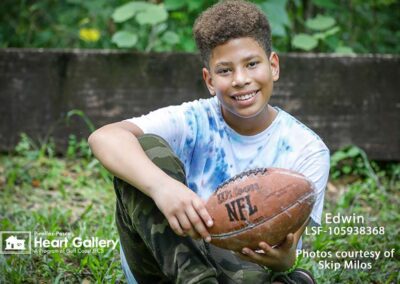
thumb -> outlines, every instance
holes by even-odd
[[[294,235],[293,233],[289,233],[286,237],[285,241],[284,242],[281,247],[282,249],[286,249],[286,250],[290,249],[293,245],[294,241]]]

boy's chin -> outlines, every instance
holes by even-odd
[[[250,107],[246,109],[242,110],[236,110],[235,112],[235,116],[241,119],[251,119],[255,118],[263,113],[268,106],[267,104],[266,106],[262,107],[257,107],[259,108],[254,107]]]

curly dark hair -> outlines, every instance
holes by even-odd
[[[264,49],[268,56],[271,54],[271,31],[269,23],[265,15],[255,4],[240,0],[227,0],[215,4],[203,12],[195,21],[193,29],[193,34],[198,48],[204,64],[208,68],[209,58],[214,47],[223,44],[232,39],[243,37],[250,37],[256,40]]]

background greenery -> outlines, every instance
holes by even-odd
[[[142,1],[114,0],[41,0],[1,0],[0,5],[0,47],[73,48],[120,48],[143,51],[196,51],[192,36],[192,25],[199,13],[217,1],[209,0],[164,0]],[[348,53],[400,53],[400,23],[400,1],[392,0],[255,0],[254,2],[267,14],[272,25],[273,41],[276,50],[283,52],[302,51]]]

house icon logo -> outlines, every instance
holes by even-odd
[[[2,231],[0,234],[0,240],[1,244],[0,251],[1,254],[31,254],[31,232],[27,231]]]
[[[25,250],[25,240],[19,240],[16,236],[10,235],[6,240],[6,245],[5,250]]]

